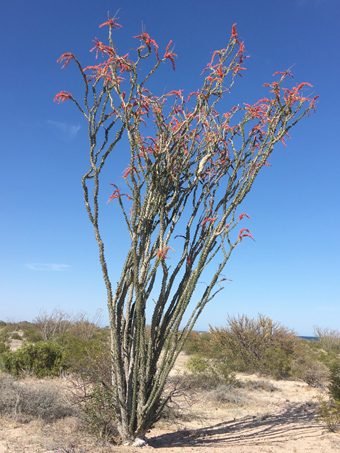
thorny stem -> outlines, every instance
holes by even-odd
[[[217,110],[223,98],[230,90],[243,67],[244,45],[238,41],[235,27],[227,48],[216,52],[203,72],[208,71],[201,88],[184,99],[181,89],[159,97],[153,96],[146,86],[161,64],[169,59],[174,67],[174,54],[169,45],[161,59],[158,53],[158,46],[145,31],[137,37],[140,41],[135,62],[116,53],[110,32],[117,24],[109,16],[109,47],[97,40],[93,50],[107,58],[102,63],[84,69],[72,53],[64,54],[59,61],[66,60],[65,67],[73,58],[81,73],[85,87],[84,108],[67,92],[60,92],[54,100],[72,100],[88,121],[90,148],[90,168],[82,179],[86,209],[94,229],[107,295],[111,332],[112,376],[119,427],[123,441],[130,442],[137,436],[142,436],[159,417],[167,400],[163,393],[167,377],[187,337],[205,306],[221,289],[221,274],[232,252],[244,237],[251,237],[250,230],[243,228],[234,238],[234,230],[246,214],[236,215],[237,209],[249,191],[278,141],[283,142],[288,133],[315,105],[316,97],[309,100],[300,94],[306,83],[292,89],[282,88],[283,81],[290,76],[289,72],[280,73],[280,81],[265,85],[271,89],[272,99],[265,98],[253,105],[236,106],[222,114]],[[130,162],[124,173],[124,179],[130,193],[123,194],[117,186],[110,199],[118,200],[131,241],[120,278],[113,292],[98,220],[100,172],[125,132],[130,146]],[[140,64],[156,52],[156,63],[140,81]],[[207,268],[214,264],[218,263],[201,295],[197,286]],[[150,327],[146,323],[146,310],[149,303],[154,304]],[[144,136],[144,131],[150,123],[155,131],[154,137]],[[195,302],[188,319],[181,328],[191,300]],[[175,100],[172,106],[168,105],[171,98]],[[98,86],[102,81],[103,85],[100,92]],[[167,266],[168,257],[173,265]]]

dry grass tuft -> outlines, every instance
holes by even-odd
[[[28,421],[34,418],[39,418],[46,422],[50,422],[76,414],[74,410],[71,406],[65,399],[56,384],[51,381],[40,381],[28,382],[24,380],[20,381],[16,380],[10,375],[4,374],[0,378],[0,414],[4,415],[8,415],[12,417],[18,417],[24,421]]]

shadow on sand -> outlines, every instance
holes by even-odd
[[[172,433],[168,433],[151,438],[149,438],[148,443],[153,448],[171,447],[212,446],[218,442],[220,444],[226,443],[230,446],[249,445],[259,445],[263,443],[267,445],[274,445],[282,444],[294,438],[312,438],[320,435],[320,424],[315,419],[316,403],[307,403],[303,404],[290,404],[288,408],[282,413],[275,415],[249,416],[220,423],[215,425],[193,430],[183,430]]]

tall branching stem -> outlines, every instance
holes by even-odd
[[[57,101],[72,100],[87,120],[90,146],[90,167],[82,180],[86,210],[94,229],[102,271],[106,287],[111,333],[112,376],[118,424],[123,443],[133,443],[137,437],[142,437],[161,415],[169,397],[164,391],[167,378],[186,339],[205,306],[222,290],[223,270],[233,250],[247,237],[253,238],[248,228],[235,229],[248,214],[236,212],[277,143],[284,142],[289,130],[314,108],[316,97],[309,99],[302,95],[302,90],[312,86],[306,82],[290,89],[283,87],[284,80],[292,76],[288,71],[274,74],[279,80],[268,84],[269,96],[252,105],[246,104],[221,111],[221,106],[228,103],[228,94],[236,79],[244,69],[244,43],[239,41],[234,25],[228,46],[213,53],[212,59],[203,72],[202,87],[184,98],[183,90],[173,91],[161,96],[152,95],[147,87],[161,64],[169,60],[175,70],[174,55],[170,42],[161,58],[156,42],[145,32],[135,37],[140,41],[135,60],[117,54],[111,35],[112,29],[121,27],[110,17],[104,25],[109,25],[109,46],[96,39],[93,51],[104,59],[101,63],[84,68],[71,52],[62,55],[59,61],[75,62],[81,73],[85,88],[84,103],[80,103],[64,90],[55,96]],[[130,154],[123,177],[128,191],[123,194],[116,184],[109,201],[117,200],[131,241],[117,287],[112,287],[98,218],[101,171],[123,136],[128,138]],[[142,63],[155,54],[154,66],[143,76]],[[200,292],[200,284],[203,275],[208,275],[209,282]],[[150,304],[153,308],[148,327],[146,312]]]

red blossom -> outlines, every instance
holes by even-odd
[[[199,94],[199,90],[196,91],[198,92],[194,92],[190,93],[188,97],[186,102],[189,102],[191,97],[194,96],[198,96]]]
[[[103,23],[104,24],[99,25],[99,29],[100,28],[106,25],[109,25],[111,29],[115,27],[121,28],[123,27],[119,24],[114,22],[115,18],[110,18],[109,11],[108,13],[108,21]]]
[[[66,67],[70,61],[70,60],[74,59],[74,55],[71,53],[66,53],[62,55],[61,55],[57,61],[59,63],[61,63],[64,59],[65,61],[65,62],[62,67],[62,69]]]
[[[206,219],[202,222],[201,227],[204,227],[207,222],[213,222],[218,218],[208,218]]]
[[[271,102],[268,100],[270,99],[264,98],[262,99],[261,99],[254,104],[254,106],[256,106],[260,104],[261,103],[267,103]]]
[[[293,74],[288,71],[278,71],[273,74],[273,76],[275,76],[279,74],[282,74],[284,77],[289,76],[293,78],[294,78]]]
[[[106,46],[96,38],[92,41],[95,43],[95,46],[90,50],[91,52],[96,49],[96,58],[98,58],[98,53],[101,52],[103,56],[105,52],[106,53],[111,57],[114,57],[115,53],[114,49],[108,46]]]
[[[249,215],[244,212],[239,216],[239,220],[241,220],[245,217],[247,217],[249,220],[251,217]]]
[[[249,237],[254,240],[254,239],[251,234],[251,233],[248,229],[242,228],[244,229],[241,229],[238,235],[238,241],[241,242],[244,237]]]
[[[54,99],[54,103],[55,102],[57,101],[58,103],[63,102],[68,99],[72,99],[72,94],[65,91],[62,91],[56,95]]]
[[[174,94],[181,98],[182,102],[183,101],[183,97],[182,95],[183,89],[175,91],[168,92],[170,93],[166,94],[168,95]]]
[[[234,72],[233,70],[234,74],[238,74],[239,72],[239,71],[244,70],[246,70],[246,68],[238,66],[234,69]],[[242,74],[239,74],[241,76],[242,78]]]
[[[236,25],[236,23],[234,23],[232,27],[232,30],[231,39],[236,38],[237,38],[238,34],[235,27]]]
[[[173,70],[175,71],[175,68],[174,57],[177,57],[177,54],[176,54],[172,51],[169,52],[169,48],[172,42],[171,39],[167,47],[163,58],[166,59],[170,59],[172,63]]]
[[[129,199],[127,200],[132,200],[132,197],[127,193],[120,194],[120,190],[115,184],[111,183],[108,183],[113,186],[114,186],[116,190],[114,191],[107,202],[107,204],[111,202],[113,198],[114,199],[118,199],[122,196],[125,196]]]
[[[168,259],[171,258],[166,255],[169,249],[170,249],[175,252],[175,251],[172,247],[168,246],[161,250],[157,251],[157,257],[161,260],[166,259]]]
[[[131,169],[132,168],[128,167],[124,170],[123,177],[125,180],[130,173],[131,171]],[[137,171],[136,167],[133,167],[133,171]]]
[[[302,83],[297,87],[297,91],[301,90],[302,87],[305,86],[313,87],[314,86],[309,83]]]
[[[239,47],[240,45],[238,53],[244,53],[245,51],[244,45],[244,41],[243,41],[239,43]]]
[[[132,38],[140,38],[141,41],[144,41],[150,52],[151,48],[151,44],[153,45],[156,55],[158,61],[159,59],[158,51],[158,47],[159,47],[155,41],[156,40],[151,39],[148,33],[144,32],[140,35],[137,35]],[[144,47],[146,46],[142,46],[142,48]]]

